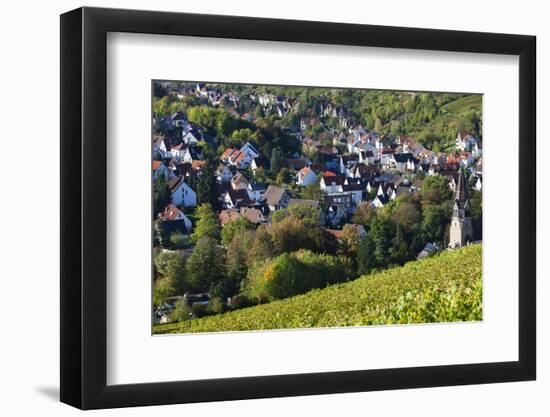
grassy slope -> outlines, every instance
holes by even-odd
[[[328,327],[379,324],[469,321],[482,319],[481,244],[468,247],[423,260],[410,262],[404,266],[371,274],[350,282],[312,291],[306,294],[267,304],[185,322],[155,326],[154,333],[204,332],[293,328]]]
[[[463,114],[469,111],[476,111],[480,112],[482,108],[482,95],[470,95],[453,101],[443,106],[443,111],[457,115]]]

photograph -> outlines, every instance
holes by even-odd
[[[236,84],[213,82],[152,80],[152,180],[153,334],[269,330],[476,321],[482,321],[482,94],[403,91],[297,86]]]

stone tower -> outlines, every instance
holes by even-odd
[[[458,181],[455,192],[455,196],[452,216],[450,230],[450,237],[448,247],[453,248],[461,247],[473,239],[473,230],[471,218],[469,216],[469,206],[467,198],[466,183],[462,168],[459,173]]]

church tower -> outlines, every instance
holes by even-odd
[[[467,198],[466,185],[464,174],[462,169],[460,169],[458,181],[455,192],[455,196],[452,216],[450,230],[450,237],[448,247],[453,248],[462,247],[468,242],[473,240],[473,230],[471,218],[469,216],[469,206]]]

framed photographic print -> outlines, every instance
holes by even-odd
[[[531,380],[536,376],[535,257],[535,38],[530,36],[112,9],[82,8],[61,15],[61,401],[85,409]]]

